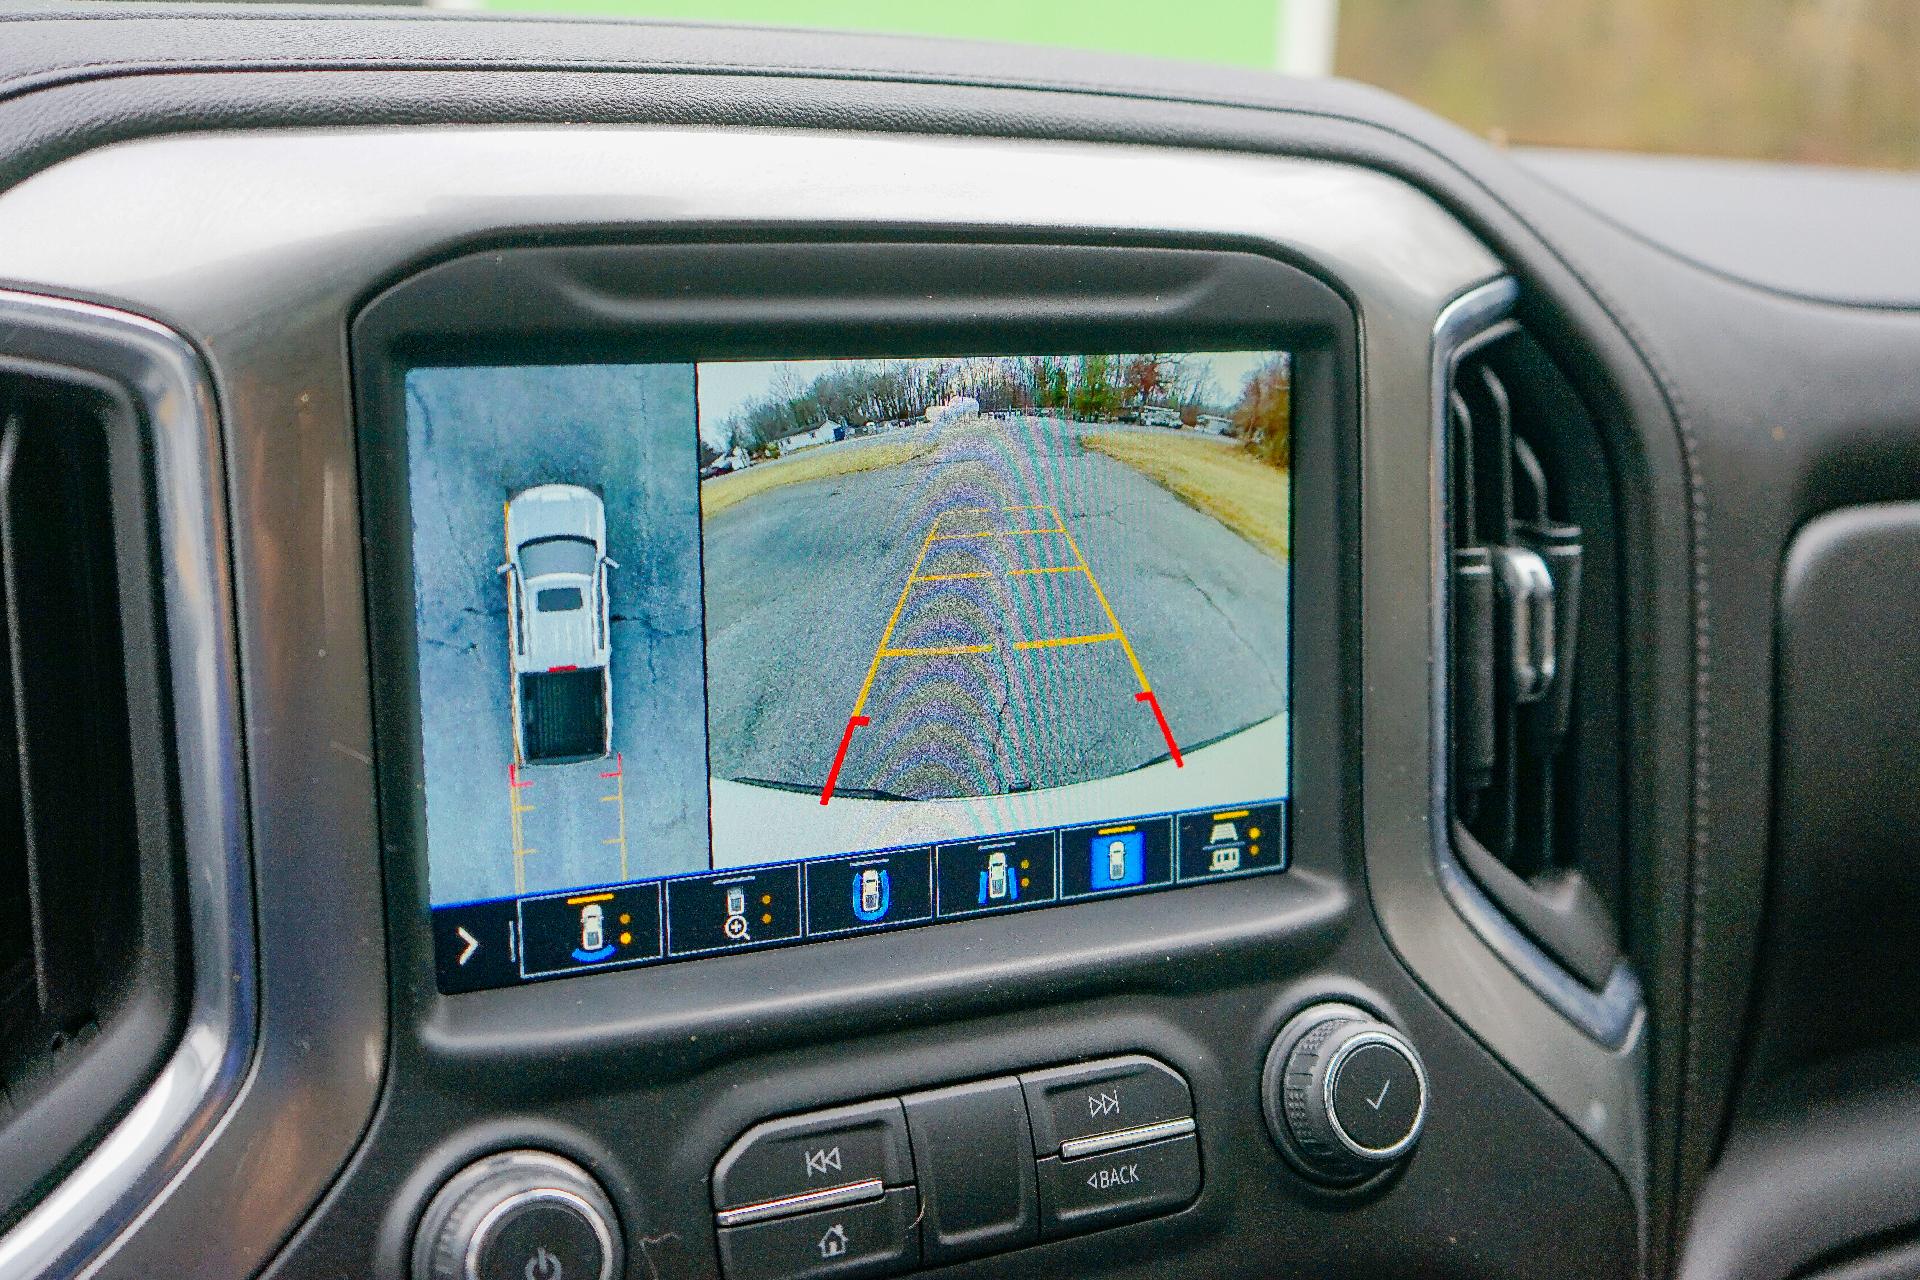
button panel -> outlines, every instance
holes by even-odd
[[[888,1275],[1016,1248],[1043,1238],[1066,1235],[1178,1210],[1197,1198],[1203,1177],[1190,1091],[1184,1077],[1154,1058],[1132,1055],[963,1084],[766,1122],[746,1132],[721,1158],[714,1173],[714,1199],[723,1271],[728,1280],[799,1280],[803,1278]]]

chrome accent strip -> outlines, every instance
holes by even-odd
[[[722,1228],[737,1227],[811,1211],[869,1202],[884,1198],[885,1186],[881,1179],[872,1178],[835,1187],[806,1192],[720,1211],[716,1215],[717,1225]]]
[[[1095,1136],[1066,1141],[1061,1144],[1059,1156],[1064,1161],[1103,1154],[1156,1141],[1193,1134],[1197,1128],[1195,1120],[1190,1116]]]
[[[0,333],[13,353],[49,326],[60,328],[54,362],[106,374],[127,386],[143,416],[139,432],[151,455],[180,826],[191,972],[187,1021],[175,1052],[130,1111],[49,1195],[0,1239],[0,1276],[77,1275],[186,1169],[237,1094],[254,1044],[256,998],[250,862],[244,817],[232,596],[216,408],[206,371],[194,349],[176,332],[147,318],[100,306],[0,289]]]

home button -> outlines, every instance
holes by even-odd
[[[721,1229],[718,1233],[722,1267],[727,1280],[808,1280],[813,1277],[882,1275],[910,1269],[920,1264],[920,1202],[915,1188],[888,1190],[883,1196],[862,1203]]]

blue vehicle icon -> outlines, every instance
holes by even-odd
[[[1143,884],[1145,874],[1144,857],[1144,833],[1136,829],[1127,828],[1098,833],[1089,841],[1090,888],[1098,890]]]
[[[980,871],[977,904],[983,906],[999,902],[1017,902],[1021,893],[1019,877],[1010,873],[1007,854],[1004,850],[994,850],[989,855],[985,867]]]
[[[865,868],[854,873],[852,885],[853,912],[863,922],[877,922],[886,915],[891,905],[889,872],[882,868]]]

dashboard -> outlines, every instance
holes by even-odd
[[[1875,960],[1844,937],[1875,892],[1896,906],[1903,750],[1920,321],[1900,307],[1795,296],[1685,258],[1551,184],[1566,156],[1513,160],[1372,91],[945,43],[651,25],[83,6],[1,14],[0,239],[0,544],[25,793],[22,929],[41,949],[0,1124],[0,1275],[782,1280],[831,1276],[1800,1276],[1902,1233],[1907,1159],[1845,1160],[1796,1182],[1787,1152],[1875,1141],[1862,1113],[1897,1121],[1905,1018],[1858,1030]],[[50,982],[54,899],[124,882],[120,943],[90,936],[84,995]],[[84,777],[92,830],[56,824]],[[1885,675],[1865,693],[1829,678],[1835,663]],[[86,847],[72,885],[38,852]],[[1798,1188],[1771,1222],[1754,1209],[1783,1180]]]

